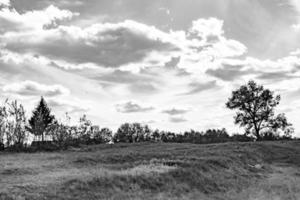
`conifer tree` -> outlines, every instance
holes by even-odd
[[[42,136],[42,142],[44,142],[44,139],[45,133],[48,127],[53,123],[55,118],[54,115],[51,114],[51,110],[48,106],[46,102],[42,96],[41,99],[38,105],[33,112],[32,116],[29,120],[29,125],[28,130],[33,134],[36,136]]]

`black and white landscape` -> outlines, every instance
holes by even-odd
[[[300,7],[300,1],[294,0],[77,0],[0,0],[0,200],[77,199],[152,199],[255,200],[300,200]]]

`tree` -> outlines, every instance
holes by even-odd
[[[112,131],[110,129],[106,128],[102,128],[101,130],[95,130],[94,133],[93,138],[96,144],[105,143],[106,143],[112,140]]]
[[[91,142],[93,130],[92,129],[93,126],[91,121],[87,119],[87,116],[85,115],[84,114],[81,118],[80,116],[79,125],[77,128],[77,132],[78,138],[80,141],[81,142],[87,144]]]
[[[265,89],[262,85],[259,85],[253,81],[249,81],[246,85],[241,86],[238,90],[232,92],[232,96],[231,96],[226,104],[227,108],[232,109],[237,109],[238,111],[235,117],[235,123],[240,125],[242,127],[246,127],[246,134],[253,134],[257,140],[260,140],[262,135],[261,135],[263,131],[272,131],[276,132],[280,129],[284,130],[291,126],[292,126],[287,120],[284,114],[280,114],[275,117],[274,111],[275,107],[279,104],[280,100],[280,95],[274,96],[274,92],[270,91],[269,89]]]
[[[114,141],[117,142],[125,142],[129,143],[140,142],[149,141],[151,136],[151,130],[147,125],[143,125],[139,123],[124,123],[126,124],[122,124],[118,129],[117,132],[114,136]]]
[[[9,109],[9,115],[10,115],[12,119],[10,122],[12,124],[13,130],[12,134],[13,134],[14,145],[21,147],[23,146],[26,138],[26,128],[25,130],[26,124],[26,120],[25,111],[24,107],[15,100],[10,103],[8,103]]]
[[[38,105],[33,112],[32,116],[29,120],[29,125],[27,128],[30,132],[36,136],[42,136],[42,142],[44,142],[44,137],[47,130],[54,121],[55,117],[51,113],[51,111],[43,97],[41,97],[41,99]]]
[[[26,120],[25,111],[23,106],[16,101],[8,102],[10,101],[6,100],[4,106],[0,106],[0,143],[1,149],[3,149],[4,141],[5,141],[7,147],[9,147],[13,146],[18,148],[22,148],[25,142],[26,138],[27,137],[25,128]]]

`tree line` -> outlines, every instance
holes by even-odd
[[[66,112],[65,122],[58,121],[52,113],[43,96],[32,113],[31,119],[26,118],[24,106],[16,101],[5,101],[4,105],[0,106],[0,150],[8,149],[21,151],[26,150],[37,150],[41,149],[48,150],[63,149],[72,146],[119,142],[127,143],[146,142],[168,142],[185,143],[183,142],[202,144],[235,141],[244,142],[258,140],[270,140],[291,139],[294,130],[292,124],[288,123],[287,119],[284,114],[275,115],[275,107],[280,103],[280,95],[275,96],[273,92],[256,83],[251,81],[232,92],[231,96],[226,103],[227,108],[237,110],[234,122],[240,126],[246,128],[244,134],[234,134],[230,136],[225,129],[210,129],[203,132],[192,130],[181,133],[176,133],[168,131],[152,130],[148,125],[144,125],[140,123],[126,123],[121,125],[115,133],[108,128],[104,128],[100,129],[99,126],[94,126],[85,114],[80,118],[78,125],[69,125],[71,118]],[[33,141],[30,146],[28,143],[33,136]]]

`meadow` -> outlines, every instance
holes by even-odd
[[[197,144],[153,143],[120,144],[108,145],[104,144],[71,149],[59,152],[21,153],[0,153],[0,199],[32,200],[37,199],[64,199],[68,200],[85,199],[200,199],[208,200],[213,199],[250,199],[274,199],[295,200],[300,199],[300,141],[295,141],[281,142],[230,143],[201,145]]]

